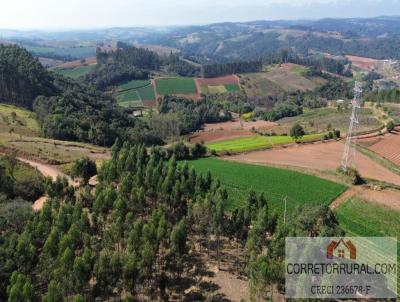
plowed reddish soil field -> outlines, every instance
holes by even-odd
[[[309,170],[326,171],[326,170],[335,171],[340,166],[344,145],[340,142],[330,142],[328,143],[322,143],[307,145],[297,145],[293,147],[282,149],[274,149],[254,152],[226,157],[227,160],[231,160],[241,162],[257,164],[270,164],[284,166],[290,166]],[[362,176],[366,178],[378,180],[393,184],[400,185],[400,176],[381,166],[363,154],[357,152],[356,157],[356,167]]]
[[[202,142],[206,143],[210,142],[236,138],[243,137],[255,136],[255,133],[250,132],[253,128],[257,130],[263,131],[268,130],[277,125],[276,123],[265,121],[252,121],[248,122],[242,121],[242,124],[239,119],[233,119],[235,120],[225,122],[215,123],[208,123],[204,125],[203,130],[192,134],[188,136],[189,140],[194,143],[198,142]]]
[[[364,70],[371,70],[376,67],[376,66],[379,61],[375,59],[363,57],[347,55],[346,57],[351,61],[353,66],[357,67]]]
[[[71,68],[78,67],[82,65],[81,60],[74,60],[76,61],[72,61],[64,63],[58,66],[58,68]],[[90,58],[86,58],[84,64],[93,65],[91,64],[96,64],[97,60],[96,61],[96,57],[88,57]]]
[[[259,130],[268,130],[277,125],[276,123],[267,121],[262,121],[262,120],[246,122],[242,121],[242,125],[240,122],[241,121],[237,119],[233,119],[235,120],[225,122],[217,123],[206,123],[204,126],[204,131],[221,130],[236,130],[240,129],[247,130],[251,130],[254,126],[254,129]]]
[[[228,84],[239,84],[239,80],[237,76],[235,75],[227,75],[227,76],[212,78],[198,78],[197,81],[199,85],[214,86],[216,86]]]
[[[361,145],[367,148],[397,165],[400,166],[400,132],[399,131],[381,136],[363,139],[359,139],[358,142]]]

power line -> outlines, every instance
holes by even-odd
[[[358,110],[361,106],[360,107],[360,102],[362,90],[361,83],[356,80],[354,90],[354,97],[351,103],[352,105],[352,113],[350,119],[350,123],[348,131],[344,150],[342,158],[341,167],[344,172],[347,172],[348,168],[355,165],[356,145],[355,147],[356,137],[356,128],[359,123],[358,116]]]

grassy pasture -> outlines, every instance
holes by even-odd
[[[265,72],[249,73],[239,75],[241,88],[246,91],[247,95],[252,96],[262,96],[277,95],[283,92],[297,91],[298,90],[303,91],[312,90],[326,82],[326,80],[318,77],[308,78],[303,76],[305,69],[300,66],[293,67],[292,70],[287,70],[274,66],[269,66]]]
[[[104,157],[107,149],[87,144],[49,139],[39,137],[40,128],[34,113],[22,108],[6,104],[0,104],[0,148],[5,148],[13,151],[18,155],[33,156],[47,162],[58,163],[64,163],[72,161],[78,158],[86,156],[95,157]]]
[[[342,132],[346,132],[350,121],[351,109],[343,110],[338,111],[336,108],[330,107],[324,107],[326,108],[308,109],[304,109],[303,114],[293,117],[288,117],[277,121],[277,125],[270,130],[278,134],[288,133],[293,125],[297,123],[302,125],[306,132],[315,132],[326,131],[329,125],[333,128],[341,130]],[[365,131],[379,128],[381,125],[380,121],[374,117],[372,110],[367,108],[361,108],[359,111],[359,119],[360,123],[357,127],[357,131]]]
[[[69,77],[73,79],[77,79],[89,73],[95,66],[96,65],[82,65],[82,66],[71,68],[55,68],[54,71],[64,76]]]
[[[251,151],[259,149],[264,149],[273,147],[275,145],[281,145],[293,143],[296,141],[290,136],[261,136],[257,135],[255,136],[238,138],[220,141],[211,143],[206,145],[210,150],[214,150],[218,152],[222,151],[241,152]],[[306,135],[297,141],[304,142],[318,140],[322,140],[324,133],[320,134],[314,134]]]
[[[31,136],[35,136],[39,133],[40,129],[39,125],[35,118],[35,114],[32,112],[22,108],[11,105],[5,104],[0,104],[0,132],[4,133],[24,135]]]
[[[289,170],[226,161],[213,158],[205,158],[192,161],[188,163],[201,173],[205,173],[209,170],[212,174],[214,179],[219,179],[228,192],[228,200],[225,206],[228,211],[244,206],[249,192],[252,188],[258,194],[264,192],[270,206],[279,215],[283,214],[284,204],[283,200],[287,195],[287,207],[288,213],[294,210],[296,206],[303,204],[325,204],[327,205],[347,188],[343,185],[339,184],[313,176]]]
[[[197,90],[195,82],[193,78],[160,78],[155,80],[156,86],[157,94],[161,95],[176,94],[196,94]]]
[[[392,119],[395,124],[400,124],[400,104],[384,103],[382,104],[382,108],[386,114],[390,119]]]

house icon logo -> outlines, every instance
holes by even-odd
[[[357,259],[356,258],[356,248],[353,243],[349,240],[344,242],[343,238],[338,241],[332,240],[329,244],[327,248],[327,257],[328,259],[339,258],[345,258],[353,260]]]

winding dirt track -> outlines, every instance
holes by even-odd
[[[79,183],[73,181],[70,177],[63,173],[58,167],[46,164],[41,163],[26,159],[18,157],[17,159],[20,161],[28,164],[39,171],[42,175],[46,177],[50,177],[54,180],[56,180],[57,176],[66,177],[70,186],[77,186],[78,184]],[[45,195],[36,200],[32,205],[32,209],[35,211],[41,210],[43,206],[47,199],[47,196]]]

